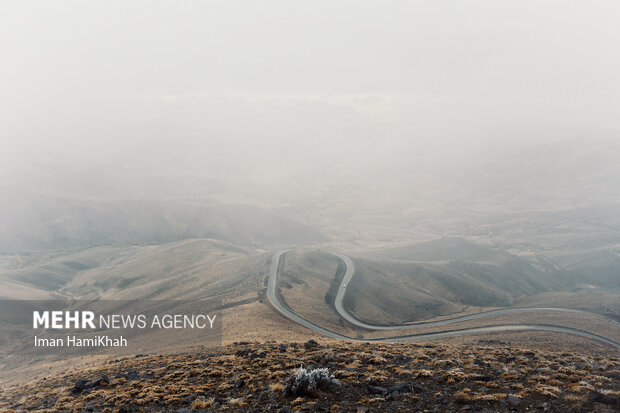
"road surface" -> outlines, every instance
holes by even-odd
[[[415,329],[439,326],[493,316],[516,313],[533,312],[550,312],[573,313],[592,315],[594,313],[573,309],[546,307],[512,308],[487,311],[479,313],[445,319],[439,321],[410,323],[401,325],[392,326],[368,324],[357,319],[347,312],[343,305],[343,301],[347,286],[353,277],[355,270],[354,264],[350,258],[344,255],[337,253],[332,253],[344,262],[346,269],[345,275],[344,275],[335,300],[335,308],[340,316],[352,324],[358,327],[370,330],[392,330]],[[607,320],[620,326],[615,320],[609,319]]]
[[[280,299],[279,294],[276,288],[277,280],[277,274],[281,256],[289,250],[285,250],[276,253],[273,257],[271,262],[268,281],[267,296],[272,305],[281,313],[288,318],[303,326],[311,329],[332,338],[341,339],[350,339],[349,337],[326,329],[308,320],[299,316],[282,303]]]
[[[437,332],[406,335],[372,339],[360,339],[348,336],[329,330],[298,315],[282,303],[276,287],[277,283],[278,269],[281,257],[290,250],[283,250],[274,254],[271,262],[268,281],[267,296],[272,305],[281,313],[288,318],[305,327],[332,338],[359,341],[384,342],[395,342],[412,341],[497,332],[518,331],[546,331],[567,333],[600,341],[620,349],[620,343],[608,338],[581,330],[562,326],[533,324],[529,325],[509,325],[487,326],[441,331]],[[342,303],[346,289],[354,275],[355,269],[353,262],[349,257],[336,253],[335,255],[345,263],[346,270],[335,300],[335,306],[338,314],[353,325],[369,330],[399,330],[438,326],[492,316],[510,313],[552,311],[574,313],[589,313],[578,310],[558,308],[519,308],[496,310],[438,321],[392,326],[373,325],[361,322],[348,313],[344,308]],[[610,319],[614,323],[619,324]]]

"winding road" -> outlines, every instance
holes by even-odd
[[[267,296],[272,305],[282,314],[293,321],[303,326],[318,332],[332,338],[341,339],[352,339],[349,337],[324,328],[306,319],[299,316],[281,302],[276,286],[277,284],[277,274],[281,256],[289,250],[285,250],[276,253],[273,257],[271,262],[268,281]]]
[[[575,313],[592,315],[592,313],[580,310],[563,308],[545,307],[511,308],[506,309],[492,310],[474,314],[450,318],[438,321],[411,323],[393,326],[367,324],[355,318],[349,313],[345,309],[343,305],[343,299],[346,292],[346,287],[350,282],[353,277],[355,270],[354,264],[350,258],[344,255],[337,253],[332,253],[345,263],[346,271],[338,291],[335,301],[335,307],[339,315],[355,326],[370,330],[395,330],[424,328],[444,325],[477,319],[492,316],[515,313],[532,312],[548,312]],[[608,319],[610,321],[620,326],[620,324],[614,320]]]
[[[497,332],[518,331],[547,331],[573,334],[603,342],[620,350],[620,343],[605,337],[585,331],[573,328],[553,325],[533,324],[500,325],[459,329],[372,339],[361,339],[347,336],[330,330],[298,315],[281,301],[277,288],[278,269],[281,257],[290,250],[284,250],[275,253],[271,261],[267,291],[267,296],[272,305],[281,313],[288,318],[297,323],[331,338],[348,340],[380,342],[395,342],[412,341]],[[351,281],[355,272],[353,261],[347,256],[337,253],[333,254],[344,262],[346,270],[335,299],[335,308],[340,316],[355,326],[369,330],[393,330],[414,329],[439,326],[503,314],[529,312],[555,312],[593,314],[584,311],[560,308],[515,308],[495,310],[437,321],[391,326],[367,324],[355,318],[343,308],[343,300],[347,286]],[[607,319],[617,325],[620,324],[613,320]]]

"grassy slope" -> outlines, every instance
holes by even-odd
[[[347,412],[359,410],[374,412],[419,411],[433,409],[444,411],[474,410],[511,411],[605,411],[613,406],[591,403],[588,398],[598,391],[606,394],[616,403],[620,395],[620,382],[615,380],[620,372],[620,360],[615,356],[604,356],[526,349],[501,345],[456,345],[368,344],[336,343],[320,340],[319,345],[308,348],[298,343],[249,343],[227,346],[219,356],[200,353],[125,358],[108,363],[94,363],[86,369],[73,368],[61,375],[35,380],[28,384],[7,389],[0,396],[0,409],[11,410],[80,412],[88,408],[96,410],[123,408],[127,411],[172,412],[178,409],[219,409],[237,412],[256,411],[277,411],[285,405],[289,410]],[[341,383],[298,398],[284,395],[283,386],[301,364],[311,367],[327,367]],[[107,378],[85,391],[73,391],[76,381],[84,379],[94,382],[103,377]],[[369,385],[387,389],[398,384],[408,387],[395,394],[376,393]]]
[[[182,241],[158,246],[140,247],[137,252],[129,256],[113,260],[95,268],[82,272],[62,288],[62,292],[73,297],[112,299],[194,299],[212,297],[219,297],[230,300],[250,294],[256,295],[262,278],[265,275],[269,257],[261,254],[257,255],[248,250],[220,241],[204,239]]]
[[[468,307],[484,307],[509,306],[519,297],[562,288],[562,284],[555,279],[545,274],[527,261],[504,252],[481,246],[459,239],[449,238],[407,247],[401,247],[375,252],[367,258],[356,258],[356,274],[348,287],[349,291],[345,297],[345,307],[362,320],[387,324],[421,320],[461,311]]]

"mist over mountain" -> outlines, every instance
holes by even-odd
[[[234,412],[569,411],[607,412],[620,406],[620,190],[620,4],[617,0],[337,1],[3,0],[0,8],[0,411]]]
[[[85,200],[69,198],[32,196],[19,199],[12,197],[10,203],[3,202],[1,210],[3,232],[0,236],[0,250],[7,253],[35,250],[57,250],[81,248],[87,246],[108,245],[112,246],[163,243],[191,238],[214,238],[239,244],[261,248],[275,247],[280,245],[311,244],[327,239],[318,230],[286,217],[272,210],[245,204],[225,204],[214,202],[198,203],[149,200]]]

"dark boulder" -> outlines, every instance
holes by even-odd
[[[368,385],[367,387],[369,392],[372,394],[384,394],[384,395],[388,393],[388,391],[386,388],[378,386]]]
[[[131,370],[126,374],[126,378],[129,380],[138,380],[141,378],[135,370]]]
[[[507,403],[508,403],[513,406],[519,406],[521,403],[521,398],[518,397],[513,395],[507,395],[505,399]]]
[[[84,379],[80,379],[76,381],[75,385],[71,391],[72,394],[76,395],[81,393],[86,390],[90,389],[94,387],[94,383],[91,381]]]
[[[311,339],[304,343],[304,347],[307,349],[308,349],[320,346],[319,345],[318,342],[317,342],[313,339]]]
[[[389,393],[396,392],[403,393],[408,392],[410,391],[410,387],[409,384],[405,383],[402,383],[398,384],[391,386],[387,389]]]
[[[94,386],[107,386],[110,382],[110,381],[108,377],[104,375],[105,376],[102,376],[97,380],[94,382]]]
[[[600,403],[610,405],[614,405],[620,408],[620,398],[611,396],[597,391],[592,389],[588,395],[588,401],[592,403]]]

